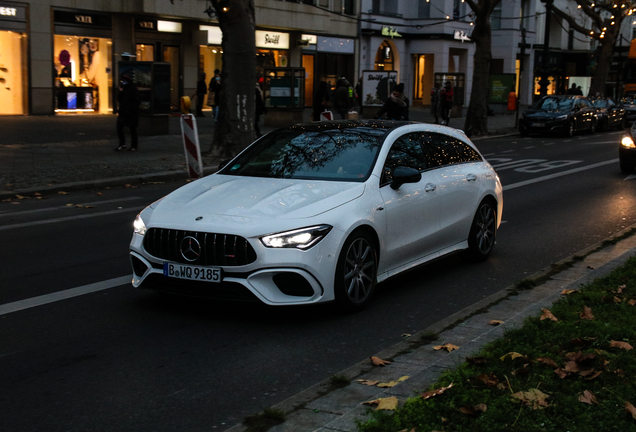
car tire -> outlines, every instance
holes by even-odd
[[[622,161],[619,161],[619,163],[620,169],[623,174],[629,174],[633,172],[635,167],[634,166],[634,165],[629,164]]]
[[[376,285],[378,260],[375,243],[369,234],[363,230],[358,230],[351,234],[345,242],[338,259],[334,286],[336,302],[341,309],[350,312],[356,312],[366,307],[374,291]]]
[[[599,131],[604,132],[608,130],[609,128],[609,124],[608,126],[609,121],[607,120],[603,121],[602,120],[600,124],[599,125]]]
[[[492,199],[485,199],[480,203],[473,220],[469,234],[468,241],[468,249],[466,252],[467,257],[472,261],[477,262],[485,261],[488,258],[494,247],[496,238],[497,216],[497,209],[496,205]]]
[[[592,120],[590,128],[588,131],[589,134],[594,134],[596,132],[597,122],[596,120]]]
[[[575,128],[574,123],[575,122],[571,121],[567,124],[566,132],[565,130],[565,135],[568,137],[573,137],[575,132]]]

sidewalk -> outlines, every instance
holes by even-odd
[[[0,116],[0,199],[7,199],[18,194],[23,195],[93,187],[111,186],[187,176],[179,116],[170,116],[169,135],[139,136],[139,151],[135,153],[114,151],[118,144],[115,128],[116,117],[112,115],[66,115],[62,116]],[[197,119],[202,154],[208,150],[213,139],[214,125],[211,113],[207,111],[207,116]],[[488,117],[489,131],[493,134],[514,133],[515,118],[514,114]],[[411,107],[411,120],[426,122],[434,120],[426,107]],[[204,170],[212,173],[220,161],[203,156]],[[462,128],[465,118],[451,118],[450,126]],[[304,113],[305,121],[310,121],[312,110],[306,109]],[[264,134],[276,128],[262,125],[261,130]]]

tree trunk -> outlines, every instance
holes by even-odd
[[[464,126],[464,130],[469,136],[474,135],[485,135],[488,133],[487,124],[488,100],[489,96],[489,84],[490,66],[492,57],[491,48],[491,37],[490,14],[482,13],[478,13],[475,25],[471,38],[475,43],[474,65],[472,85],[470,101]]]
[[[212,2],[217,14],[223,35],[222,44],[222,56],[223,68],[221,74],[221,88],[219,104],[219,112],[212,144],[207,155],[226,159],[235,156],[254,140],[255,98],[256,68],[255,23],[254,0],[235,0],[231,1],[213,0]],[[229,8],[226,12],[222,11],[224,7]]]
[[[605,88],[612,60],[613,49],[616,41],[616,37],[607,33],[601,44],[596,51],[595,55],[596,59],[596,67],[592,79],[588,96],[590,97],[601,96],[605,96]]]

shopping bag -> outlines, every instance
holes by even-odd
[[[327,110],[324,110],[320,115],[320,121],[329,121],[333,120],[333,115],[331,111]]]

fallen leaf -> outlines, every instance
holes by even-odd
[[[602,371],[596,371],[591,375],[584,378],[586,380],[592,380],[596,378],[602,374]]]
[[[632,299],[633,300],[628,301],[628,303],[631,307],[632,306],[636,305],[636,300]]]
[[[409,378],[408,376],[404,376],[398,379],[399,380],[394,381],[379,383],[378,382],[377,387],[384,388],[391,388],[403,381],[404,381]]]
[[[614,348],[618,348],[623,349],[627,351],[631,350],[634,348],[629,343],[620,341],[616,341],[612,340],[610,346],[610,347]]]
[[[490,387],[495,387],[499,385],[499,381],[498,380],[494,374],[490,373],[491,374],[482,374],[476,377],[476,379],[481,381],[486,385]]]
[[[408,338],[412,336],[412,335],[407,333],[403,333],[401,336],[401,337],[406,338]]]
[[[636,407],[633,406],[630,402],[626,401],[625,404],[625,410],[632,415],[633,418],[636,419]]]
[[[593,320],[595,319],[592,313],[592,309],[586,306],[584,308],[584,312],[580,313],[580,318],[584,320]]]
[[[583,403],[587,403],[587,404],[591,405],[595,404],[598,405],[598,402],[596,398],[590,391],[586,390],[580,395],[578,400]]]
[[[451,388],[454,384],[452,383],[446,387],[442,387],[435,390],[425,392],[419,396],[423,399],[426,399],[437,396],[443,393],[447,390]]]
[[[557,363],[553,360],[545,357],[542,357],[537,359],[537,362],[539,362],[543,364],[545,364],[551,367],[558,368],[558,367]]]
[[[512,361],[513,360],[517,358],[525,358],[525,356],[520,354],[516,352],[510,352],[499,358],[503,361],[507,359],[506,358],[510,357]]]
[[[363,385],[374,386],[377,384],[378,384],[379,381],[376,381],[359,379],[355,381],[358,382]]]
[[[569,289],[565,289],[561,291],[561,294],[564,295],[568,295],[573,293],[577,291],[575,290]]]
[[[490,320],[488,324],[490,325],[497,326],[503,324],[504,321],[500,320]]]
[[[613,300],[615,304],[619,304],[625,299],[620,298],[616,296],[614,296]]]
[[[17,199],[22,200],[27,199],[29,198],[21,195],[15,195]]]
[[[450,352],[459,348],[458,346],[448,343],[447,344],[434,347],[434,350],[440,350],[444,349]]]
[[[63,195],[67,195],[70,193],[63,191],[58,191],[58,194]]]
[[[549,320],[557,322],[558,320],[552,313],[551,311],[545,308],[542,309],[543,312],[542,317],[541,315],[540,320],[542,320],[549,319]]]
[[[482,356],[477,356],[479,357],[468,357],[467,356],[466,361],[472,364],[483,364],[487,363],[487,359],[486,358]]]
[[[375,366],[385,366],[391,363],[391,362],[383,360],[377,357],[371,357],[370,359]]]
[[[104,194],[101,192],[97,192],[96,195],[102,196]]]
[[[398,400],[396,396],[392,396],[387,398],[381,398],[371,401],[363,402],[363,404],[368,405],[377,405],[376,410],[395,410],[398,405]]]
[[[559,368],[554,371],[561,379],[562,379],[568,376],[569,374],[562,369],[563,368]]]
[[[549,405],[546,400],[550,396],[537,389],[532,389],[524,393],[521,391],[513,394],[511,397],[515,399],[520,401],[533,409],[542,409],[548,407]]]
[[[459,408],[459,411],[463,413],[464,414],[474,416],[487,411],[487,405],[482,403],[472,407],[467,407],[467,406]]]
[[[70,207],[75,205],[71,203],[70,204],[66,204],[67,207]]]

